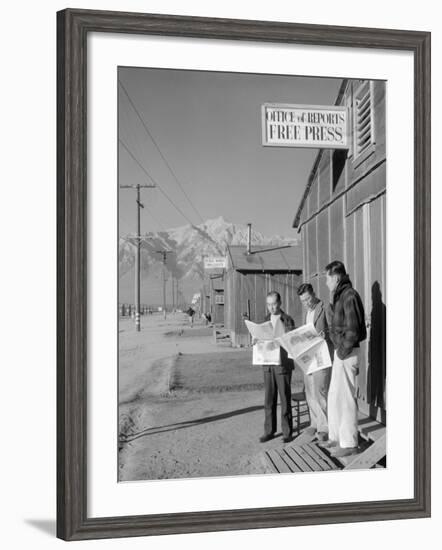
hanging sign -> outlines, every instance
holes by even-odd
[[[224,256],[211,256],[209,257],[205,257],[204,260],[204,268],[207,269],[222,269],[226,268],[226,257]]]
[[[330,149],[349,149],[348,126],[348,111],[346,107],[334,106],[316,106],[267,103],[262,105],[262,141],[264,146],[279,146]]]

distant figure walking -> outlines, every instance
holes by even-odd
[[[365,313],[361,298],[358,293],[353,287],[343,263],[339,261],[334,261],[326,266],[326,283],[329,289],[333,293],[330,326],[330,336],[335,350],[328,396],[328,414],[329,442],[323,446],[332,447],[331,454],[337,457],[352,455],[358,451],[358,407],[356,395],[356,379],[359,371],[360,353],[359,343],[366,339]]]
[[[191,327],[193,327],[193,323],[194,319],[195,311],[190,305],[189,307],[186,311],[186,313],[188,316],[189,323]]]
[[[211,316],[209,312],[201,314],[206,326],[211,322]]]

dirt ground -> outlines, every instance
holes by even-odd
[[[165,321],[160,313],[142,317],[142,330],[137,334],[131,319],[121,319],[119,327],[119,420],[120,426],[119,477],[120,481],[201,477],[248,474],[271,473],[262,456],[263,449],[282,446],[281,435],[263,445],[258,440],[263,431],[263,376],[261,368],[251,366],[251,349],[233,349],[225,344],[215,344],[212,337],[212,329],[197,321],[193,328],[189,327],[185,314],[168,315]],[[302,388],[302,377],[296,370],[293,379],[293,392]]]

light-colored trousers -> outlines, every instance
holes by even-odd
[[[306,399],[308,404],[310,416],[310,426],[316,429],[317,432],[328,433],[327,406],[327,399],[329,388],[331,372],[332,368],[327,368],[308,375],[304,375],[304,382]]]
[[[358,447],[358,408],[356,396],[356,379],[359,367],[360,349],[356,347],[349,356],[343,360],[339,359],[335,350],[331,378],[328,396],[328,416],[329,440],[337,442],[341,448]]]

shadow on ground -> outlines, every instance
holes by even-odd
[[[153,427],[132,435],[122,441],[126,442],[130,442],[142,437],[170,431],[179,430],[213,422],[252,412],[263,409],[263,406],[250,406],[242,409],[205,417],[203,418],[170,424],[165,426]]]

